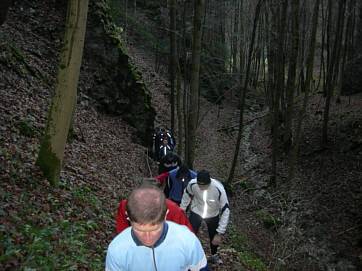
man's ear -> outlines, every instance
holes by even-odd
[[[169,209],[167,209],[165,216],[165,221],[166,219],[166,218],[169,212]]]

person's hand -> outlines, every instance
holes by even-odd
[[[217,234],[216,234],[213,239],[212,242],[212,244],[216,246],[220,244],[219,243],[221,242],[221,235]]]

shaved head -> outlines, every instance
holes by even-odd
[[[155,186],[151,185],[142,185],[141,187],[136,189],[132,191],[127,202],[126,208],[128,216],[131,222],[135,222],[141,224],[151,224],[153,225],[161,223],[165,220],[167,210],[166,199],[164,193],[160,189]]]

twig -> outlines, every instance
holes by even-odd
[[[270,114],[270,111],[266,112],[268,113],[263,114],[252,119],[245,122],[244,125],[248,125],[250,123],[255,121],[256,120],[263,118],[269,114]],[[240,125],[238,124],[231,126],[217,129],[217,131],[221,131],[226,130],[237,127]]]
[[[337,236],[339,236],[343,234],[353,230],[361,226],[354,226],[356,227],[352,227],[348,229],[338,233]]]
[[[150,175],[151,178],[152,176],[152,172],[150,168],[149,161],[149,151],[147,147],[146,152],[146,157],[145,155],[146,162]]]

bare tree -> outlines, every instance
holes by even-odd
[[[0,26],[5,22],[8,10],[12,3],[12,0],[1,0],[0,3]]]
[[[244,109],[246,93],[249,81],[250,70],[251,64],[253,60],[254,44],[255,37],[256,35],[256,31],[260,15],[260,10],[264,0],[259,0],[256,7],[255,12],[253,28],[252,32],[251,41],[249,46],[248,63],[247,61],[246,75],[243,87],[241,87],[242,81],[240,77],[240,89],[239,110],[240,108],[239,117],[239,127],[237,140],[234,152],[233,160],[231,166],[229,174],[227,181],[230,184],[234,176],[235,169],[240,149],[242,135],[243,131],[243,127]],[[240,61],[240,65],[242,65],[242,61]],[[239,70],[242,70],[241,66]]]
[[[339,63],[342,43],[343,37],[342,39],[344,25],[344,21],[346,5],[346,1],[339,1],[338,10],[338,17],[335,34],[332,52],[332,55],[328,64],[328,70],[325,85],[325,90],[326,96],[324,113],[322,133],[322,146],[326,146],[328,139],[328,123],[329,117],[330,103],[334,86],[336,81],[334,79],[338,77],[339,69]],[[329,23],[332,24],[332,20],[329,20]],[[330,1],[330,11],[332,4]]]
[[[171,111],[171,132],[174,136],[175,132],[174,130],[175,122],[175,82],[176,78],[175,73],[176,73],[177,51],[176,28],[176,0],[171,0],[169,5],[170,23],[170,61],[169,70],[171,89],[170,97]]]
[[[285,65],[284,54],[284,48],[286,32],[286,23],[288,4],[288,0],[283,0],[281,6],[278,0],[271,5],[272,17],[271,23],[272,27],[272,38],[269,45],[270,51],[272,70],[272,86],[270,90],[272,93],[272,146],[273,144],[272,153],[272,169],[270,181],[272,185],[276,184],[277,172],[277,162],[279,158],[279,138],[280,130],[279,132],[280,120],[280,109],[281,95],[284,90]]]
[[[205,0],[195,0],[194,3],[193,33],[192,59],[191,76],[190,89],[191,87],[190,102],[190,109],[188,119],[188,128],[187,132],[188,134],[187,138],[188,142],[187,147],[187,164],[192,170],[195,157],[195,150],[196,134],[198,115],[198,108],[199,86],[200,57],[201,53],[202,21],[203,23]]]
[[[286,126],[284,134],[283,142],[286,149],[288,153],[292,143],[292,121],[294,113],[293,111],[294,107],[294,100],[296,84],[295,85],[297,70],[297,62],[299,50],[299,0],[294,0],[290,2],[292,7],[291,18],[292,22],[291,31],[292,39],[290,43],[289,54],[290,54],[289,59],[288,76],[286,90],[286,109],[285,120]]]
[[[308,99],[311,88],[311,84],[313,76],[314,61],[316,42],[316,37],[318,22],[320,0],[316,0],[315,2],[312,21],[312,32],[310,37],[310,41],[309,52],[307,58],[307,65],[305,85],[304,94],[303,105],[299,111],[296,129],[294,142],[292,147],[289,153],[288,159],[289,165],[288,180],[287,179],[288,184],[286,194],[288,198],[294,176],[294,172],[296,157],[298,151],[301,134],[302,125],[304,117],[305,117],[306,109],[308,103]]]

